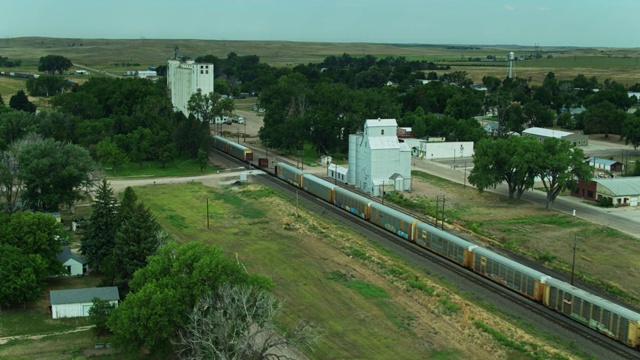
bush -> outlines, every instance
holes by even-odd
[[[605,197],[601,197],[601,198],[597,200],[597,205],[601,207],[613,207],[613,199],[611,198]]]

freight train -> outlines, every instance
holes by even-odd
[[[284,162],[278,162],[274,172],[278,178],[306,191],[323,200],[355,215],[402,238],[439,255],[488,279],[512,290],[555,311],[565,315],[607,336],[617,340],[630,347],[640,350],[640,314],[580,289],[574,286],[469,242],[429,224],[306,172]],[[234,143],[218,136],[216,148],[244,161],[252,149]]]

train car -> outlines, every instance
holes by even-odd
[[[478,246],[430,225],[421,222],[416,225],[416,233],[415,242],[420,246],[428,249],[465,267],[470,268],[473,256],[472,251]]]
[[[334,190],[334,204],[339,207],[356,215],[365,219],[369,219],[370,212],[370,208],[371,200],[363,196],[361,196],[350,191],[340,187],[336,187]]]
[[[290,183],[291,183],[297,187],[303,188],[303,180],[304,182],[303,176],[304,172],[301,170],[293,166],[283,162],[279,162],[277,166],[276,173],[277,177]]]
[[[214,148],[215,148],[226,153],[229,153],[228,149],[229,145],[229,140],[226,139],[220,136],[215,135],[217,136],[213,136],[213,144]]]
[[[252,149],[234,142],[229,141],[228,153],[238,159],[249,162],[253,161],[253,156]]]
[[[333,196],[334,198],[334,189],[337,185],[331,183],[316,176],[309,174],[303,174],[304,181],[303,182],[305,190],[318,197],[332,204],[334,203]]]
[[[545,284],[550,277],[547,275],[483,248],[479,247],[472,250],[473,257],[471,269],[476,272],[521,294],[538,302],[542,302]]]
[[[610,337],[620,341],[631,347],[640,349],[640,314],[589,293],[557,279],[551,278],[546,283],[543,302],[545,306],[574,319]]]
[[[370,205],[370,216],[369,221],[407,240],[412,241],[415,239],[416,225],[419,221],[412,217],[382,204],[373,201]]]

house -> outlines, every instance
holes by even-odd
[[[617,161],[603,158],[589,157],[583,161],[596,169],[603,170],[611,172],[619,172],[623,171],[623,164]]]
[[[64,245],[61,252],[56,255],[56,257],[67,271],[68,275],[74,276],[77,275],[84,275],[87,271],[87,262],[86,258],[71,251],[70,247]]]
[[[588,136],[581,134],[576,134],[569,132],[561,131],[552,129],[548,129],[536,127],[532,127],[527,129],[522,132],[522,136],[527,136],[534,137],[541,142],[548,138],[555,138],[567,140],[575,146],[588,146]]]
[[[88,288],[64,290],[50,290],[50,302],[52,317],[54,319],[76,317],[85,317],[89,315],[89,310],[92,306],[92,300],[96,297],[111,303],[117,305],[120,298],[117,287],[102,287],[98,288]]]

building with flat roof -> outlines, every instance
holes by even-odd
[[[168,60],[167,83],[168,88],[171,93],[171,98],[174,108],[181,111],[185,116],[189,116],[188,106],[188,102],[192,95],[200,89],[203,95],[206,95],[214,92],[214,65],[207,63],[197,63],[191,60],[186,61],[174,60]]]
[[[575,146],[588,146],[588,136],[581,134],[577,134],[558,130],[541,128],[537,127],[533,127],[527,129],[522,132],[522,136],[526,136],[535,137],[539,141],[543,141],[548,138],[555,138],[567,140]]]
[[[114,286],[115,287],[82,288],[78,289],[58,290],[50,290],[50,302],[52,315],[52,319],[74,317],[84,317],[89,316],[89,311],[93,304],[93,298],[98,298],[109,302],[117,306],[118,302],[120,298],[118,288]]]

